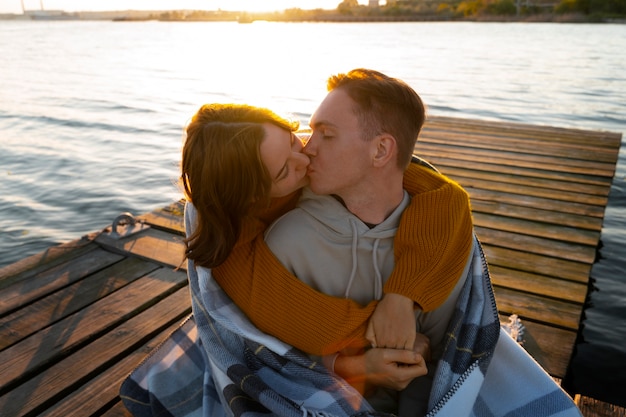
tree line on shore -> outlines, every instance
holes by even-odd
[[[444,0],[388,0],[384,5],[373,7],[358,4],[358,0],[343,0],[336,9],[328,10],[321,9],[307,10],[293,8],[278,12],[255,13],[223,11],[168,11],[155,18],[162,20],[236,20],[242,22],[248,22],[256,20],[281,21],[395,21],[451,20],[556,21],[600,22],[615,20],[624,20],[626,16],[626,0]]]

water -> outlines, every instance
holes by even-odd
[[[626,132],[626,25],[457,23],[296,24],[256,22],[248,26],[233,23],[95,22],[52,22],[0,21],[0,268],[51,246],[106,227],[120,212],[144,213],[179,199],[182,195],[176,185],[183,126],[202,103],[214,101],[245,102],[288,112],[305,123],[325,94],[325,80],[331,74],[357,67],[372,67],[407,81],[420,93],[433,115],[507,121]],[[622,344],[626,331],[626,256],[626,149],[622,147],[607,210],[599,261],[592,270],[594,286],[568,384],[577,392],[625,407],[623,389],[626,384],[626,347]]]

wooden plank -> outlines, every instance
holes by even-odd
[[[484,132],[439,132],[426,130],[421,139],[433,144],[441,144],[446,145],[452,142],[460,146],[478,149],[495,149],[499,151],[515,154],[531,155],[535,157],[547,156],[552,157],[558,157],[566,160],[591,161],[601,163],[614,163],[614,156],[612,149],[599,147],[588,141],[584,143],[574,143],[562,141],[557,142],[535,137],[531,134],[525,133],[516,137],[498,134],[499,135],[490,134],[486,139]]]
[[[80,417],[98,415],[104,415],[111,416],[115,415],[132,416],[126,409],[119,398],[119,389],[122,383],[132,370],[181,324],[177,321],[159,333],[138,349],[124,357],[102,373],[86,382],[81,386],[74,388],[71,394],[64,397],[51,407],[41,413],[38,417]],[[150,334],[154,332],[144,327],[130,334],[138,335]],[[146,311],[151,315],[162,314],[155,307]]]
[[[50,269],[42,270],[27,280],[21,280],[8,288],[4,288],[0,295],[0,315],[6,314],[11,311],[36,300],[67,285],[77,282],[86,276],[115,263],[122,259],[122,256],[98,249],[94,249],[77,257],[68,259],[64,262]]]
[[[144,221],[153,227],[158,229],[183,236],[185,236],[183,213],[184,211],[184,202],[180,200],[162,208],[158,209],[149,213],[138,216],[139,219]]]
[[[582,194],[574,192],[520,185],[494,181],[486,181],[474,178],[464,177],[451,177],[453,178],[465,187],[472,189],[477,189],[494,191],[527,197],[529,196],[546,199],[546,201],[565,202],[568,204],[575,203],[581,205],[598,206],[603,210],[608,200],[606,196],[599,196],[587,194]]]
[[[494,291],[499,312],[509,315],[516,314],[522,318],[545,324],[556,326],[566,329],[577,331],[582,311],[580,305],[553,299],[533,294],[516,291],[501,287],[494,286]]]
[[[127,410],[121,401],[118,401],[108,410],[101,415],[98,415],[98,417],[133,417],[131,413]]]
[[[533,273],[505,268],[495,265],[490,265],[489,268],[493,285],[518,291],[567,301],[579,304],[581,309],[586,299],[588,288],[588,284],[558,279]]]
[[[483,249],[489,264],[504,267],[513,270],[518,270],[582,283],[587,284],[592,265],[547,257],[530,253],[498,247],[490,245],[484,245]]]
[[[524,319],[522,322],[525,327],[523,346],[533,357],[550,375],[562,378],[565,376],[576,338],[576,332],[571,330],[561,329]],[[507,314],[500,314],[500,321],[504,324],[509,321]]]
[[[581,194],[582,196],[589,195],[590,201],[587,203],[592,204],[591,197],[601,197],[605,200],[607,196],[607,187],[604,185],[588,184],[570,181],[564,181],[549,179],[543,177],[531,176],[516,174],[507,174],[497,170],[485,170],[489,167],[484,167],[483,170],[472,170],[462,165],[458,166],[445,167],[446,174],[453,178],[471,178],[483,181],[496,182],[512,185],[514,187],[527,187],[531,189],[537,188],[541,190],[559,192],[562,190],[567,190],[566,197],[573,193]],[[575,201],[569,198],[563,198],[567,201]]]
[[[604,207],[578,203],[553,200],[549,198],[529,196],[520,194],[494,190],[487,190],[469,187],[461,181],[459,181],[469,194],[472,201],[480,200],[490,202],[498,202],[517,206],[577,215],[586,216],[599,219],[600,224],[604,215]]]
[[[483,218],[476,221],[476,225],[475,229],[482,242],[489,245],[501,246],[505,246],[510,249],[556,258],[591,264],[594,260],[596,255],[595,247],[557,240],[555,239],[565,239],[573,236],[560,236],[557,234],[560,230],[555,227],[549,227],[549,225],[540,225],[534,224],[528,225],[527,231],[538,234],[544,230],[552,235],[547,238],[532,236],[522,234],[524,230],[523,227],[529,222],[524,222],[514,223],[501,220],[497,222],[490,223],[491,216],[487,221]],[[510,230],[499,230],[498,226],[504,224]],[[482,224],[487,225],[490,228],[478,226]],[[475,219],[480,217],[475,214]]]
[[[159,269],[127,285],[108,296],[40,331],[0,352],[0,374],[3,378],[0,387],[0,394],[34,374],[75,351],[126,319],[162,299],[187,284],[187,278],[185,272],[166,269]]]
[[[129,254],[167,266],[185,269],[184,252],[185,247],[181,236],[176,235],[160,230],[151,228],[130,237],[116,240],[110,239],[103,235],[97,237],[96,242],[109,250],[120,253]]]
[[[463,132],[476,132],[486,136],[513,137],[526,137],[530,136],[540,138],[544,141],[558,142],[584,145],[590,142],[598,147],[614,149],[619,148],[621,144],[621,133],[573,128],[567,128],[514,122],[492,121],[459,118],[440,116],[429,116],[425,124],[426,129]]]
[[[40,374],[32,377],[16,390],[11,391],[0,397],[0,407],[6,415],[17,416],[32,414],[38,414],[64,396],[64,393],[72,390],[89,380],[101,370],[108,368],[116,362],[118,358],[123,358],[127,350],[136,348],[137,343],[144,343],[146,331],[151,328],[161,332],[164,327],[180,322],[184,316],[190,314],[190,305],[188,288],[181,288],[165,300],[159,303],[152,309],[147,310],[124,323],[66,358],[62,361],[50,367]]]
[[[429,152],[428,161],[434,165],[440,170],[455,175],[452,170],[460,167],[473,172],[501,173],[508,176],[516,176],[562,182],[564,183],[581,184],[603,188],[610,187],[612,178],[607,176],[592,176],[569,172],[555,171],[546,166],[542,169],[521,167],[516,164],[503,164],[498,161],[488,163],[482,160],[478,160],[465,156],[458,156],[455,154]]]
[[[502,151],[486,148],[487,149],[469,148],[463,147],[449,141],[445,144],[438,144],[430,142],[428,138],[418,140],[415,148],[418,155],[422,156],[428,160],[432,156],[444,157],[453,155],[458,159],[470,159],[476,161],[481,161],[485,163],[507,165],[532,169],[549,169],[556,172],[561,172],[565,173],[570,172],[593,176],[611,177],[615,170],[615,165],[608,162],[604,163],[591,161],[570,160],[562,158],[550,156],[541,156]]]
[[[91,240],[86,237],[74,241],[54,246],[47,249],[39,253],[23,259],[0,269],[0,290],[7,287],[32,278],[43,271],[58,265],[92,250],[98,249],[96,245],[92,244]]]
[[[473,214],[481,213],[494,215],[522,220],[527,220],[529,225],[537,221],[558,226],[564,226],[572,228],[576,231],[577,239],[569,238],[568,240],[595,246],[600,238],[600,233],[603,223],[602,218],[596,218],[575,214],[558,212],[509,204],[497,201],[473,200],[471,203]],[[563,234],[570,235],[567,232],[559,233],[560,237]]]
[[[147,262],[136,258],[129,258],[117,263],[106,269],[93,274],[48,296],[22,308],[0,319],[0,351],[32,334],[78,311],[115,291],[142,276],[158,268],[156,264]]]

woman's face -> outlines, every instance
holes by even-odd
[[[272,182],[270,197],[280,197],[285,196],[302,187],[308,184],[308,178],[306,174],[309,163],[309,158],[301,152],[303,145],[299,138],[292,132],[288,131],[270,123],[263,123],[266,135],[260,146],[260,151],[261,157],[270,175]]]

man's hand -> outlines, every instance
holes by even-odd
[[[416,333],[415,343],[414,344],[413,351],[418,354],[422,356],[426,362],[431,361],[431,356],[430,339],[422,333]]]
[[[369,321],[365,336],[367,340],[371,343],[373,347],[403,349],[408,350],[412,350],[414,346],[416,334],[416,324],[414,308],[414,303],[410,298],[397,294],[390,293],[385,295],[378,304]]]
[[[368,384],[390,388],[398,391],[406,388],[413,379],[420,376],[426,375],[428,371],[423,357],[410,350],[387,349],[375,348],[369,350],[365,353],[365,357],[367,380]]]
[[[366,395],[369,390],[374,387],[385,387],[397,390],[403,390],[416,377],[426,375],[428,371],[423,357],[411,350],[373,348],[360,355],[350,356],[339,355],[335,363],[335,372],[341,376],[362,393]]]

